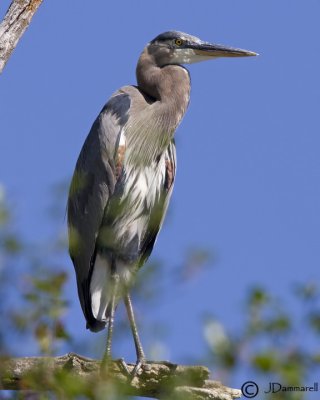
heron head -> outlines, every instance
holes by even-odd
[[[159,67],[170,64],[189,64],[206,60],[214,59],[220,57],[234,57],[255,56],[257,53],[241,49],[228,47],[222,45],[214,44],[203,41],[196,37],[179,31],[169,31],[159,35],[148,44],[147,49],[148,53],[154,57],[156,62]]]

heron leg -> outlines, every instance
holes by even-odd
[[[108,319],[108,327],[107,334],[106,349],[103,358],[102,362],[102,366],[104,369],[111,360],[111,349],[113,332],[114,322],[114,318],[116,301],[116,297],[118,289],[119,281],[119,276],[120,275],[116,274],[115,270],[112,270],[111,274],[112,286],[111,284],[112,290],[112,292],[110,304],[110,313]]]
[[[128,292],[127,292],[124,297],[124,301],[128,316],[131,328],[136,350],[137,360],[136,364],[132,372],[132,375],[135,376],[140,368],[145,362],[146,361],[145,356],[139,336],[137,326],[135,320],[133,309],[132,305],[131,298]]]

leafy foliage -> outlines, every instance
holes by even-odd
[[[239,375],[255,379],[261,387],[267,387],[268,381],[280,382],[284,385],[301,385],[316,378],[320,369],[320,351],[317,350],[320,331],[320,289],[314,282],[292,287],[292,296],[296,306],[296,312],[290,311],[284,302],[262,286],[251,287],[243,303],[243,313],[246,317],[242,325],[230,333],[220,322],[211,316],[205,319],[203,330],[208,352],[204,358],[224,380],[234,378]],[[0,313],[7,322],[5,326],[0,323],[0,356],[13,354],[11,342],[18,340],[31,344],[32,354],[55,355],[63,347],[75,350],[75,344],[63,321],[69,305],[65,298],[65,288],[69,278],[65,267],[59,262],[59,254],[66,251],[66,240],[59,234],[51,243],[51,247],[44,243],[35,247],[21,238],[15,227],[12,211],[8,205],[4,190],[0,185],[0,295],[3,300],[0,304]],[[60,372],[50,380],[51,393],[55,392],[57,397],[98,399],[104,397],[119,399],[119,388],[110,384],[97,383],[90,386],[78,378]],[[154,262],[142,270],[134,290],[134,296],[144,307],[152,305],[161,298],[161,283],[163,279],[158,263]],[[192,279],[214,260],[210,252],[202,249],[193,249],[188,252],[180,268],[176,268],[174,279],[181,284],[187,283]],[[305,398],[302,393],[292,393],[281,392],[271,398],[282,400],[288,399],[297,400]],[[54,217],[63,213],[59,203],[65,187],[61,185],[57,188],[58,206],[50,207]],[[46,382],[43,370],[36,375],[30,376],[30,380]],[[41,394],[44,399],[52,395]],[[124,325],[124,320],[119,323]]]
[[[245,373],[249,380],[255,379],[261,387],[268,388],[269,382],[279,382],[284,386],[302,386],[309,382],[315,382],[320,370],[320,358],[314,347],[308,347],[304,338],[308,334],[308,343],[317,343],[319,339],[319,332],[320,294],[316,286],[310,283],[294,287],[292,294],[296,303],[296,308],[303,311],[299,314],[288,310],[283,302],[259,286],[253,288],[249,291],[245,304],[245,314],[247,318],[243,327],[235,333],[227,333],[220,323],[212,318],[207,320],[205,326],[205,336],[211,356],[212,362],[220,367],[220,374],[232,376],[240,371]],[[276,399],[302,399],[306,398],[303,392],[280,392],[274,395]]]
[[[45,276],[40,278],[42,270],[36,277],[29,277],[29,283],[27,291],[23,295],[25,302],[25,308],[21,313],[21,308],[18,313],[13,314],[13,318],[18,329],[23,332],[27,330],[31,331],[36,339],[41,354],[46,355],[52,355],[57,353],[57,346],[60,341],[70,341],[71,338],[65,327],[61,317],[63,316],[68,304],[63,298],[63,289],[67,276],[65,272],[57,272],[45,270]]]

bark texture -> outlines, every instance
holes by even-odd
[[[4,359],[0,360],[0,390],[30,390],[34,391],[57,390],[57,385],[61,389],[61,381],[70,382],[74,378],[78,379],[76,386],[80,387],[85,381],[90,389],[97,388],[102,382],[107,387],[113,386],[124,395],[131,395],[158,398],[191,400],[231,400],[241,397],[241,391],[223,386],[220,382],[209,380],[209,370],[202,366],[186,366],[178,365],[167,362],[149,362],[140,372],[138,376],[132,378],[123,366],[122,360],[116,360],[111,362],[107,372],[102,374],[100,368],[100,361],[86,358],[73,353],[53,358],[35,357]],[[134,365],[128,364],[127,367],[130,372]],[[82,385],[84,393],[88,390]]]
[[[0,73],[2,72],[13,50],[17,46],[18,42],[29,25],[33,17],[43,0],[13,0],[3,20],[0,25]]]

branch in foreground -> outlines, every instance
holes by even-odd
[[[0,25],[0,73],[1,73],[12,52],[30,23],[32,18],[43,0],[13,0],[3,20]]]
[[[220,382],[208,380],[209,370],[202,366],[186,366],[178,365],[167,362],[148,362],[139,375],[133,379],[129,378],[120,361],[112,361],[108,370],[108,376],[101,378],[100,369],[100,361],[86,358],[73,353],[54,358],[36,357],[18,358],[1,360],[0,375],[0,390],[32,390],[36,391],[51,390],[62,393],[65,388],[69,397],[80,395],[86,395],[90,398],[101,398],[102,390],[106,393],[109,389],[120,391],[122,394],[158,398],[162,397],[189,400],[231,400],[241,397],[241,391],[223,386]],[[128,369],[132,370],[134,366],[128,363]]]

